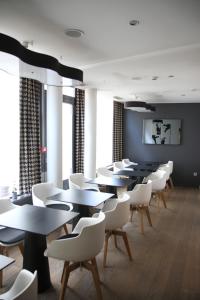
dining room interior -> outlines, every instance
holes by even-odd
[[[60,300],[69,299],[109,299],[196,300],[200,298],[200,213],[199,209],[200,189],[200,142],[199,138],[200,92],[199,76],[200,72],[200,3],[195,0],[172,0],[161,1],[155,0],[63,1],[44,0],[18,1],[7,0],[0,2],[0,168],[0,299]]]

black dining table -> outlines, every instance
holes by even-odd
[[[136,171],[144,171],[155,172],[158,168],[158,166],[153,165],[140,164],[136,165],[131,165],[123,169],[132,169]]]
[[[95,208],[109,199],[115,195],[112,193],[107,193],[89,190],[83,189],[68,189],[56,194],[48,196],[47,199],[48,200],[61,201],[73,204],[74,208],[79,214],[76,218],[73,219],[72,223],[73,229],[81,217],[89,217],[90,215],[90,207]]]
[[[127,176],[131,178],[135,178],[137,181],[137,183],[140,183],[144,177],[147,177],[150,173],[151,175],[151,171],[149,170],[134,170],[136,169],[130,170],[123,169],[115,172],[114,171],[114,175],[118,175]]]
[[[107,186],[109,191],[111,191],[116,195],[117,193],[116,188],[125,187],[129,187],[130,185],[132,189],[133,185],[137,183],[135,179],[131,178],[117,178],[113,176],[112,177],[104,176],[100,176],[96,178],[88,181],[88,183],[92,183],[97,184],[103,186]]]
[[[44,207],[39,207],[27,204],[26,205],[18,207],[0,215],[0,225],[6,227],[13,228],[25,231],[24,251],[23,260],[23,268],[33,272],[37,269],[38,281],[38,292],[43,292],[51,287],[50,275],[49,268],[48,258],[44,256],[44,252],[47,247],[46,236],[47,236],[54,231],[77,216],[78,213]]]

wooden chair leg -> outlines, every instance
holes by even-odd
[[[86,267],[90,272],[91,270],[95,286],[97,293],[97,299],[102,300],[102,295],[100,283],[98,270],[97,267],[96,260],[94,257],[92,260],[91,258],[91,263],[85,262],[83,263],[84,267]]]
[[[106,265],[107,252],[108,248],[108,241],[111,234],[108,232],[107,232],[105,236],[104,252],[103,267],[107,266]]]
[[[62,280],[61,289],[59,297],[59,300],[64,300],[65,293],[66,289],[69,276],[70,271],[69,266],[69,262],[65,262],[63,271]]]
[[[118,236],[114,235],[114,239],[115,247],[117,248],[118,247],[117,242],[117,237]]]
[[[170,175],[169,180],[171,188],[174,188],[174,185],[171,177]]]
[[[141,208],[139,209],[141,224],[141,233],[144,234],[144,229],[143,216],[143,209]]]
[[[163,202],[164,207],[167,208],[166,202],[165,199],[164,192],[162,190],[160,193],[161,198]]]
[[[2,288],[3,284],[3,270],[1,270],[0,273],[0,288]]]
[[[63,227],[66,235],[67,233],[68,235],[68,229],[66,224],[63,225]]]
[[[122,232],[122,235],[125,245],[126,248],[129,256],[130,261],[132,261],[132,257],[131,250],[130,249],[128,240],[126,232]]]
[[[150,226],[152,227],[152,223],[150,215],[149,209],[150,208],[146,207],[144,208],[147,216],[148,221]]]

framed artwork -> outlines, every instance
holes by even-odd
[[[143,143],[146,144],[163,144],[161,145],[168,144],[166,145],[172,144],[176,145],[181,143],[181,120],[173,119],[144,119],[143,122]]]

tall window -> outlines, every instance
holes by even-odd
[[[63,93],[62,116],[62,179],[65,180],[69,178],[70,174],[72,174],[72,169],[73,165],[72,161],[73,135],[73,109],[74,89],[72,88],[63,88]]]
[[[113,100],[111,95],[109,93],[109,95],[104,92],[98,91],[97,94],[97,145],[96,150],[97,148],[96,159],[96,166],[97,168],[109,165],[112,163],[112,143],[113,121]]]
[[[1,143],[0,150],[0,185],[8,185],[11,189],[15,184],[18,188],[19,178],[19,79],[17,76],[13,76],[0,71],[0,139]]]

